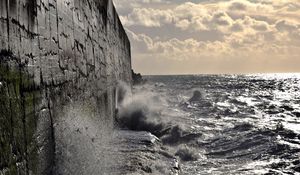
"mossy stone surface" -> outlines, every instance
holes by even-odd
[[[0,67],[0,123],[0,170],[5,174],[27,174],[36,171],[37,157],[37,151],[38,151],[35,139],[36,123],[36,117],[35,106],[37,102],[36,97],[39,97],[39,91],[34,88],[34,84],[24,70],[17,66],[12,66],[6,63],[1,62]]]

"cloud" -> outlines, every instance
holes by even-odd
[[[132,48],[135,53],[146,53],[152,50],[153,46],[153,41],[150,37],[145,35],[146,34],[140,34],[138,35],[133,32],[129,30],[127,30],[127,33],[130,39],[131,39],[132,45],[136,46]]]
[[[283,31],[287,31],[289,32],[294,31],[300,28],[300,24],[293,23],[285,20],[279,20],[281,21],[277,21],[275,27],[276,25],[277,30],[282,32]]]
[[[148,54],[155,55],[162,58],[178,60],[198,59],[203,56],[205,57],[218,56],[226,54],[230,54],[231,49],[228,43],[223,43],[218,41],[212,42],[208,42],[198,41],[192,38],[184,40],[180,40],[176,38],[171,39],[166,41],[154,40],[144,34],[136,34],[129,30],[126,31],[131,39],[132,44],[138,46],[134,48],[134,52],[140,54]]]
[[[296,16],[300,18],[300,11],[296,7],[300,6],[298,2],[298,4],[287,1],[284,3],[280,1],[277,3],[271,3],[268,1],[258,1],[258,3],[253,3],[243,0],[234,0],[234,1],[215,3],[217,4],[197,4],[189,2],[177,6],[173,9],[163,9],[165,10],[149,8],[136,8],[129,14],[121,17],[124,25],[128,27],[136,25],[150,27],[160,27],[169,24],[174,24],[174,27],[177,27],[183,30],[195,31],[208,30],[224,30],[225,27],[236,29],[242,29],[241,23],[237,24],[241,19],[246,20],[250,18],[257,21],[256,24],[246,27],[251,27],[256,30],[268,30],[268,25],[280,20],[280,14],[288,14],[291,16]],[[265,16],[256,12],[264,12]],[[259,18],[265,18],[265,21]],[[288,11],[292,8],[292,12]]]
[[[140,8],[136,8],[127,16],[121,16],[121,19],[123,23],[125,26],[138,25],[149,27],[159,27],[164,24],[171,23],[172,23],[173,19],[172,11],[170,10],[163,10]]]
[[[132,42],[134,59],[148,59],[161,64],[166,64],[172,62],[174,65],[184,60],[191,63],[199,64],[207,61],[211,64],[224,64],[228,63],[233,64],[262,64],[261,71],[267,61],[273,60],[274,63],[268,65],[280,66],[282,60],[289,62],[295,61],[300,55],[300,2],[296,0],[238,0],[224,1],[220,0],[212,1],[204,0],[200,3],[192,2],[159,0],[155,1],[147,0],[149,1],[128,0],[134,2],[126,7],[125,2],[121,0],[120,4],[124,3],[124,8],[130,9],[128,12],[121,15],[121,19]],[[137,64],[140,61],[135,61],[135,67],[142,66]],[[256,69],[254,65],[252,69]]]
[[[122,15],[130,13],[133,9],[140,8],[145,7],[143,6],[154,7],[155,5],[159,5],[167,3],[166,1],[162,0],[115,0],[114,3],[120,15]]]
[[[216,41],[212,42],[208,41],[198,41],[192,38],[181,40],[174,38],[164,41],[158,40],[154,40],[148,36],[144,34],[136,34],[129,30],[127,32],[131,39],[133,45],[137,45],[134,49],[134,53],[147,54],[158,55],[163,58],[172,59],[182,60],[195,59],[200,59],[204,57],[217,58],[221,58],[225,56],[230,57],[238,56],[243,57],[247,54],[253,55],[257,55],[259,53],[263,55],[273,54],[275,53],[283,55],[299,54],[295,48],[299,48],[299,46],[292,47],[288,47],[286,41],[282,43],[273,41],[279,40],[284,41],[282,37],[287,37],[284,35],[275,37],[273,33],[250,33],[246,34],[242,33],[236,33],[225,37],[224,41]],[[269,40],[265,39],[269,37]]]

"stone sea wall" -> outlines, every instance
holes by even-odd
[[[64,150],[60,144],[55,127],[60,125],[58,118],[64,118],[64,107],[78,101],[91,109],[95,116],[108,123],[113,123],[113,116],[115,115],[116,91],[117,82],[121,80],[131,84],[131,62],[130,43],[121,23],[111,0],[0,0],[0,174],[54,174],[57,154],[63,154]]]

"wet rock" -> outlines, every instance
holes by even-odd
[[[140,132],[122,130],[118,132],[117,137],[114,142],[115,147],[114,150],[116,152],[112,153],[120,159],[116,163],[114,168],[118,168],[122,170],[123,174],[177,174],[180,168],[177,160],[175,156],[171,152],[168,148],[163,146],[162,143],[157,141],[152,144],[148,144],[144,141],[149,141],[153,140],[153,135],[147,132]],[[174,164],[174,160],[176,160],[177,164]],[[176,169],[173,167],[179,167]],[[124,166],[124,161],[126,163]]]
[[[148,173],[152,173],[152,169],[148,166],[142,166],[142,168],[141,168],[144,172]]]
[[[192,98],[188,101],[190,102],[196,102],[202,100],[202,95],[200,91],[196,90],[197,91],[194,91]]]
[[[188,143],[192,141],[194,141],[202,135],[201,133],[190,133],[183,131],[179,126],[175,126],[169,131],[171,132],[167,134],[161,138],[161,139],[164,144],[171,145],[178,145],[184,143]]]
[[[132,77],[133,85],[137,85],[142,84],[146,82],[146,79],[145,81],[140,73],[135,73],[132,69]]]

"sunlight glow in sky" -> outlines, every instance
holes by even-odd
[[[133,65],[134,70],[143,74],[187,74],[210,73],[253,73],[276,72],[300,72],[300,0],[294,0],[187,0],[114,0],[118,12],[121,20],[131,41]]]

